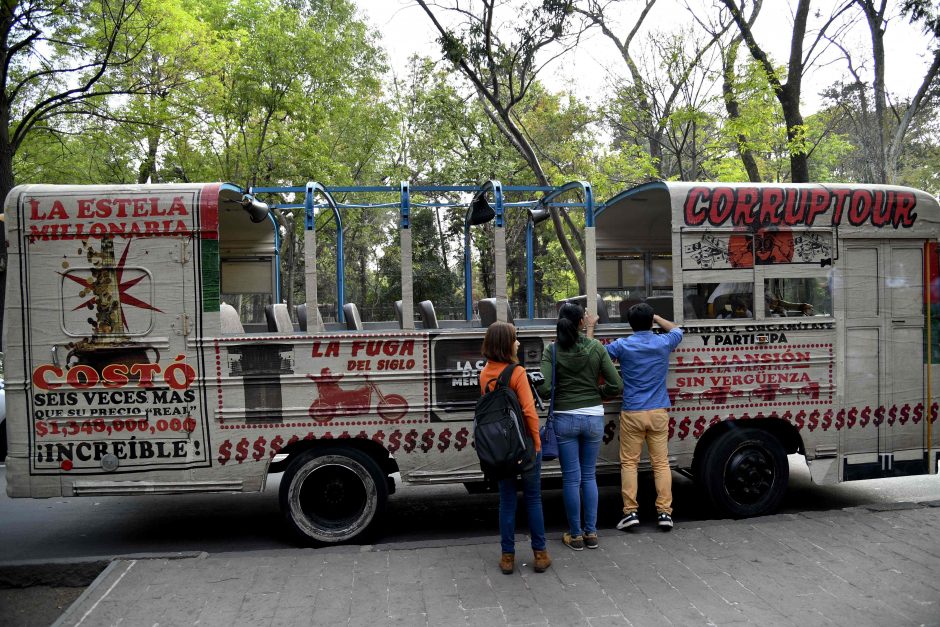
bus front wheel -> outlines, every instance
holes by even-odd
[[[772,434],[758,428],[731,429],[719,437],[709,448],[700,467],[701,482],[712,503],[718,508],[735,517],[745,518],[773,513],[779,507],[787,487],[789,476],[789,468],[786,452],[780,441]]]
[[[289,463],[280,484],[280,507],[288,523],[305,543],[318,545],[348,542],[364,537],[377,521],[386,503],[388,495],[387,481],[375,460],[367,454],[357,449],[340,447],[308,450]]]

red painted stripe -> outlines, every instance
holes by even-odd
[[[202,190],[200,196],[200,213],[199,217],[200,235],[201,239],[208,239],[217,240],[219,228],[219,212],[218,207],[220,186],[219,182],[205,185]]]

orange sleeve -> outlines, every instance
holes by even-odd
[[[541,450],[541,444],[539,434],[539,418],[535,408],[534,398],[528,380],[525,369],[522,366],[514,369],[512,377],[510,382],[510,386],[515,392],[522,408],[526,424],[533,440],[536,452]]]

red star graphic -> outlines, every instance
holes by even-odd
[[[130,242],[129,240],[116,267],[119,299],[123,305],[131,306],[163,313],[163,311],[127,293],[130,289],[141,281],[145,275],[123,282],[124,267],[129,250]],[[77,283],[86,289],[92,290],[92,281],[67,273],[58,272],[60,275]],[[73,311],[92,305],[96,300],[96,295],[92,297],[75,307]],[[122,308],[122,322],[126,330],[128,325]]]

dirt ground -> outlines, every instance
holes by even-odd
[[[57,587],[36,586],[25,588],[10,588],[0,589],[0,627],[47,627],[57,620],[67,607],[79,597],[85,589],[84,587]]]

